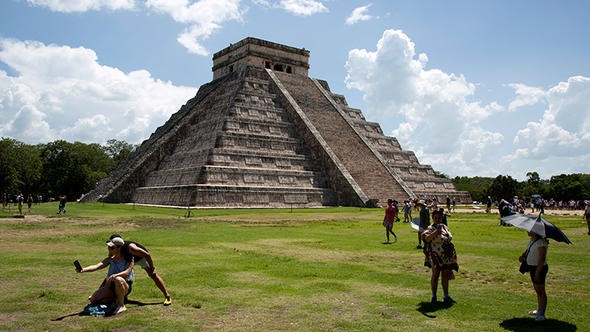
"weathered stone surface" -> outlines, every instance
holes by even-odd
[[[442,199],[448,195],[464,201],[470,199],[468,193],[456,191],[450,180],[436,177],[432,166],[420,164],[412,151],[403,151],[396,138],[384,136],[379,124],[366,121],[360,110],[348,107],[344,96],[331,93],[327,82],[307,77],[309,51],[252,38],[247,38],[214,55],[214,80],[200,88],[195,98],[190,100],[147,140],[105,180],[84,199],[180,206],[236,207],[276,207],[338,205],[362,206],[392,198],[399,200],[425,195]]]

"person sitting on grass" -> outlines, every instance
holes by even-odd
[[[122,252],[126,255],[132,255],[136,264],[142,267],[153,280],[157,286],[163,294],[165,298],[163,304],[167,306],[172,304],[172,300],[170,295],[167,290],[163,280],[157,273],[151,255],[147,249],[139,243],[126,240],[122,248]],[[110,236],[109,240],[116,238],[120,238],[121,236],[115,233]]]
[[[77,272],[82,273],[93,272],[108,266],[109,268],[106,277],[99,288],[89,298],[90,304],[94,305],[101,304],[110,304],[115,301],[117,307],[113,314],[123,313],[126,309],[125,304],[125,298],[131,291],[134,278],[133,268],[134,266],[134,258],[130,255],[124,255],[122,248],[125,242],[119,236],[111,239],[107,242],[108,252],[108,256],[99,263],[78,270]]]

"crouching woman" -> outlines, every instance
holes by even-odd
[[[113,238],[107,242],[108,252],[108,256],[97,264],[82,268],[79,273],[93,272],[104,268],[108,266],[108,270],[107,275],[101,285],[89,298],[90,304],[108,304],[115,302],[117,307],[113,314],[123,313],[126,309],[125,304],[125,297],[130,293],[134,279],[134,275],[133,271],[134,263],[133,256],[125,257],[121,251],[121,247],[125,244],[122,238]]]

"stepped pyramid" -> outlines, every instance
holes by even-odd
[[[469,193],[457,191],[448,179],[438,178],[431,166],[420,164],[413,152],[403,150],[396,139],[384,135],[378,123],[366,121],[360,110],[349,107],[344,96],[332,93],[327,82],[308,77],[309,51],[254,38],[246,38],[214,54],[213,59],[213,81],[200,87],[197,94],[146,140],[115,170],[85,197],[84,201],[127,202],[161,205],[211,207],[306,207],[340,205],[349,206],[376,206],[391,198],[401,201],[416,197],[437,197],[439,201],[448,196],[464,202],[470,200]]]

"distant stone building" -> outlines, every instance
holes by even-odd
[[[214,54],[213,59],[213,81],[200,87],[198,93],[136,149],[134,153],[83,199],[88,201],[123,202],[178,206],[221,207],[305,207],[341,205],[348,206],[374,206],[391,198],[401,201],[415,197],[437,197],[440,201],[449,196],[463,202],[471,200],[468,193],[457,191],[449,180],[437,177],[431,166],[420,164],[413,152],[403,150],[395,138],[384,135],[378,123],[366,121],[361,111],[348,106],[344,96],[332,93],[327,82],[308,77],[309,51],[254,38],[246,38]]]

